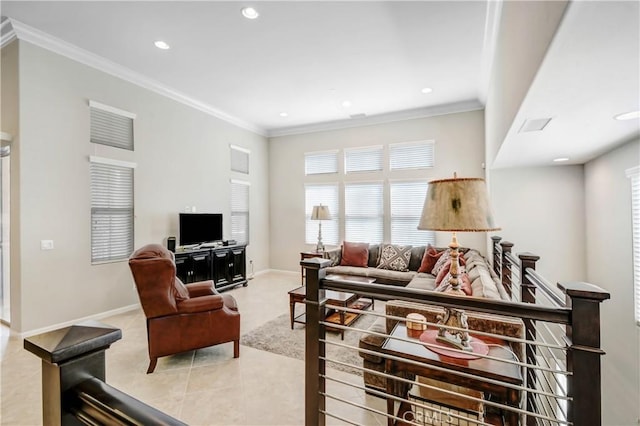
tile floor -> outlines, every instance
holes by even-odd
[[[100,320],[105,323],[121,328],[124,336],[107,351],[107,383],[191,425],[304,425],[304,362],[241,345],[241,357],[234,360],[232,343],[212,347],[160,359],[154,374],[145,374],[148,363],[146,343],[145,317],[140,309]],[[0,425],[41,425],[41,376],[39,359],[22,348],[22,339],[9,335],[7,327],[0,327],[2,332],[0,342],[1,376],[0,399]],[[241,313],[241,329],[243,334],[289,310],[287,291],[299,286],[299,275],[279,272],[267,272],[250,281],[248,287],[241,287],[229,291],[237,300]],[[328,400],[327,405],[331,411],[356,424],[377,426],[386,424],[386,418],[343,403]],[[384,412],[386,406],[384,401],[349,386],[328,383],[328,391],[351,401]],[[336,371],[331,373],[345,381],[362,384],[362,377]],[[327,424],[347,424],[339,420],[327,418]]]

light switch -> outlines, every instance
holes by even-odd
[[[53,240],[41,240],[41,250],[53,250],[54,248],[54,244]]]

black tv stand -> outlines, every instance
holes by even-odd
[[[175,252],[176,274],[184,283],[190,283],[200,281],[213,280],[216,289],[220,291],[232,288],[240,285],[247,286],[248,282],[246,276],[246,245],[240,245],[207,247],[202,245],[196,248],[179,251]]]

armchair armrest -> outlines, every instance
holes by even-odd
[[[223,297],[220,295],[207,295],[188,299],[177,303],[178,314],[203,312],[221,309],[224,305]]]
[[[219,293],[215,290],[214,283],[211,279],[206,281],[203,281],[186,284],[185,285],[189,293],[189,298],[195,298],[208,295],[215,295]]]

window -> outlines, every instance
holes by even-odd
[[[314,205],[324,205],[328,207],[332,219],[327,221],[322,221],[322,235],[323,243],[327,245],[337,245],[339,242],[339,220],[340,214],[338,192],[338,184],[318,184],[305,186],[305,243],[310,244],[317,244],[318,235],[319,221],[310,219],[312,211]]]
[[[128,258],[133,251],[134,243],[134,209],[133,186],[133,172],[134,164],[100,158],[91,156],[90,161],[91,187],[91,263],[97,263],[124,260]]]
[[[420,219],[428,185],[427,181],[415,181],[411,182],[391,182],[390,184],[391,242],[395,244],[408,245],[425,245],[429,243],[434,244],[435,240],[435,235],[433,231],[428,231],[418,230],[417,227]]]
[[[640,166],[627,170],[627,175],[631,180],[632,227],[633,254],[634,276],[634,282],[635,318],[636,324],[640,326]]]
[[[231,170],[234,171],[246,174],[249,174],[249,159],[250,151],[244,148],[232,145],[230,145],[230,160]]]
[[[366,242],[374,244],[383,242],[384,229],[383,184],[380,182],[370,183],[345,184],[345,240],[352,242]]]
[[[345,173],[376,171],[381,171],[383,166],[383,146],[374,146],[365,148],[349,149],[345,150]]]
[[[314,152],[305,154],[305,175],[326,174],[337,173],[338,169],[338,153],[337,149],[332,151]]]
[[[434,152],[434,141],[420,141],[418,142],[398,143],[389,145],[390,166],[390,170],[412,169],[433,167],[435,165]]]
[[[93,101],[90,101],[90,142],[133,151],[134,147],[133,126],[134,114]]]
[[[249,193],[250,183],[231,179],[231,238],[235,240],[239,243],[249,244]]]

